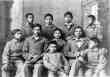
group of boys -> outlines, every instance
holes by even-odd
[[[14,37],[13,39],[7,42],[3,52],[2,59],[3,66],[2,67],[2,77],[75,77],[79,75],[74,75],[74,71],[78,73],[80,68],[84,68],[82,70],[85,72],[84,75],[82,73],[80,77],[85,77],[83,76],[90,77],[97,77],[104,72],[104,69],[107,63],[107,59],[106,58],[107,54],[107,50],[104,48],[100,48],[98,47],[99,41],[97,38],[90,38],[88,41],[88,46],[85,50],[84,48],[79,55],[79,51],[77,54],[77,55],[74,60],[76,61],[70,65],[69,62],[69,58],[67,58],[67,54],[69,51],[73,51],[75,50],[64,51],[60,52],[59,50],[58,52],[58,44],[56,41],[52,40],[53,36],[53,31],[56,29],[60,29],[54,25],[53,22],[54,19],[52,14],[48,13],[44,16],[44,19],[45,25],[41,26],[40,24],[34,24],[34,15],[31,13],[27,13],[25,17],[26,17],[26,23],[23,27],[22,29],[16,29],[12,31],[12,33]],[[65,23],[62,29],[61,29],[64,35],[64,39],[68,44],[68,40],[71,40],[69,39],[73,40],[73,38],[71,39],[70,36],[72,36],[74,31],[74,29],[77,25],[73,23],[72,24],[73,17],[72,13],[68,11],[68,12],[65,13],[64,16]],[[66,44],[65,48],[68,47]],[[65,49],[66,50],[69,48]]]

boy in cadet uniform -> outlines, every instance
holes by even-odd
[[[14,30],[13,31],[14,38],[6,43],[6,45],[3,52],[2,59],[3,64],[2,69],[2,77],[23,77],[23,61],[24,63],[23,54],[22,56],[23,52],[22,50],[24,43],[23,33],[22,30],[18,29],[16,29]]]
[[[44,19],[44,23],[43,28],[42,32],[43,30],[42,35],[43,36],[49,40],[52,40],[52,36],[53,32],[57,27],[53,24],[53,15],[49,13],[47,13],[46,15],[45,13]]]
[[[43,53],[44,53],[45,47],[47,40],[45,38],[41,37],[41,31],[42,29],[40,24],[35,24],[35,26],[33,26],[33,30],[31,31],[33,31],[33,35],[29,37],[25,40],[25,43],[23,48],[24,54],[25,52],[24,56],[26,60],[24,67],[25,77],[40,77],[38,75],[38,71],[39,69],[42,65],[42,59],[39,58],[41,58]]]
[[[69,38],[67,42],[67,46],[64,48],[66,49],[65,52],[65,56],[69,59],[70,69],[69,77],[75,77],[79,76],[82,77],[83,76],[82,65],[81,66],[82,62],[81,64],[78,59],[79,59],[80,55],[80,54],[82,51],[82,50],[86,49],[88,44],[88,40],[85,36],[85,34],[83,28],[80,26],[76,26],[74,29],[73,35],[70,37]]]
[[[23,25],[24,29],[26,38],[27,37],[32,35],[32,27],[34,26],[33,21],[34,21],[34,17],[33,13],[28,13],[25,15],[26,21],[26,22],[24,26]]]
[[[103,39],[103,28],[100,24],[96,24],[95,21],[96,21],[96,17],[93,15],[88,15],[88,24],[85,29],[87,37],[91,38],[95,37],[99,39],[101,42]]]
[[[69,71],[68,70],[68,63],[66,59],[62,53],[57,50],[57,42],[55,41],[50,41],[48,45],[48,49],[47,47],[48,52],[45,54],[44,53],[43,61],[44,65],[48,70],[48,77],[67,77]]]
[[[64,20],[65,22],[63,28],[62,29],[63,33],[64,31],[65,37],[66,38],[69,36],[73,35],[73,31],[75,26],[77,25],[72,22],[73,18],[72,12],[68,11],[65,13],[64,14]]]
[[[65,50],[66,42],[64,39],[63,34],[61,30],[62,29],[55,29],[53,32],[53,37],[52,41],[56,41],[58,46],[58,50],[62,52],[62,54]]]
[[[91,38],[89,42],[89,48],[84,51],[84,52],[86,56],[86,60],[84,61],[88,62],[86,64],[87,69],[85,75],[87,77],[106,77],[105,68],[105,67],[107,63],[107,54],[108,52],[106,48],[100,48],[99,45],[99,39],[95,38]]]

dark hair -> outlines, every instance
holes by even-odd
[[[94,42],[99,44],[100,42],[100,40],[96,37],[92,37],[94,38],[90,38],[90,40],[94,41]]]
[[[73,16],[72,12],[68,11],[64,13],[64,17],[68,15],[70,15],[71,18],[73,18]]]
[[[49,16],[50,16],[53,21],[53,15],[51,13],[47,13],[46,15],[45,13],[44,19]]]
[[[92,21],[95,21],[96,19],[97,18],[93,15],[88,15],[88,18],[92,18]]]
[[[24,32],[20,29],[15,29],[11,31],[12,35],[13,35],[20,31],[20,32]]]
[[[35,23],[32,27],[33,30],[35,27],[39,27],[41,31],[42,29],[42,25],[41,25],[37,23]]]
[[[59,38],[64,39],[64,34],[62,30],[58,28],[56,28],[53,32],[53,37],[54,39],[54,35],[55,31],[60,31],[61,35],[61,37]]]
[[[48,41],[48,46],[51,44],[55,44],[57,47],[57,42],[55,41],[50,41],[49,43]]]
[[[74,28],[73,35],[74,35],[76,29],[80,28],[82,32],[81,38],[82,37],[86,37],[85,31],[84,31],[83,27],[79,26],[77,26]]]
[[[29,15],[33,15],[31,16],[34,17],[34,14],[32,13],[26,13],[25,16],[27,19]]]

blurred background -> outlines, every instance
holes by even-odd
[[[87,15],[91,14],[95,15],[97,20],[96,23],[102,25],[104,29],[103,36],[104,34],[104,39],[102,45],[103,46],[109,49],[110,47],[110,14],[110,0],[0,0],[0,55],[2,55],[3,48],[7,40],[7,37],[9,37],[9,31],[13,29],[18,28],[24,24],[25,22],[25,20],[24,15],[29,12],[34,13],[35,17],[35,22],[38,23],[43,24],[43,16],[47,13],[52,13],[54,17],[54,24],[59,27],[62,27],[64,23],[64,21],[63,16],[66,11],[71,11],[73,13],[74,17],[74,18],[73,22],[77,24],[82,26],[86,26],[87,21],[86,18]],[[106,69],[108,74],[110,74],[110,60],[108,56],[109,61],[107,66]],[[0,57],[0,61],[1,63],[1,59]],[[1,64],[0,62],[0,66],[1,68]]]

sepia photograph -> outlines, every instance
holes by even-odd
[[[110,0],[0,0],[0,77],[110,77]]]

